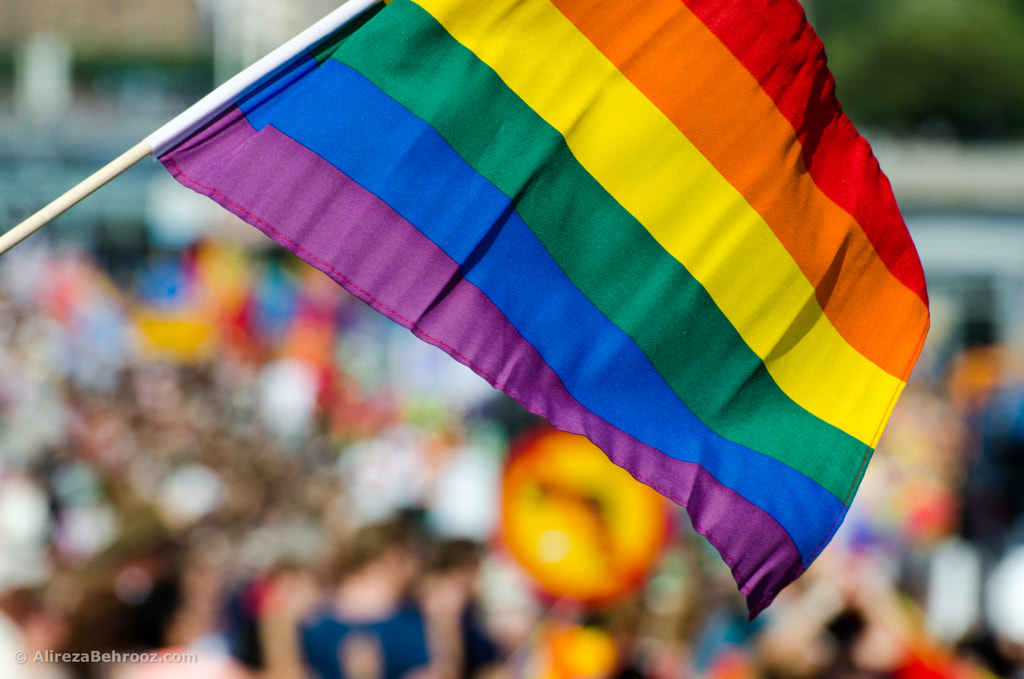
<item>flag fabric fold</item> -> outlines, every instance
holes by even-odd
[[[843,520],[884,426],[921,350],[928,325],[927,295],[921,266],[888,184],[868,146],[840,111],[821,45],[793,0],[490,0],[397,0],[368,10],[239,97],[208,123],[157,156],[178,181],[220,203],[381,312],[443,350],[558,428],[587,436],[633,476],[686,507],[695,527],[721,552],[755,616],[821,552]]]

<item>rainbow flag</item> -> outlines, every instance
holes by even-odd
[[[822,552],[847,512],[878,439],[922,347],[929,320],[924,276],[888,184],[868,146],[839,109],[822,47],[795,0],[396,0],[371,7],[255,84],[189,137],[156,143],[156,155],[181,183],[216,200],[423,340],[436,345],[560,429],[585,435],[634,476],[687,508],[694,526],[720,550],[755,615]]]

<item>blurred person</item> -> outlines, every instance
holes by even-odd
[[[815,676],[825,679],[979,679],[991,676],[981,670],[977,664],[960,657],[930,636],[926,629],[924,616],[913,600],[898,589],[892,577],[878,559],[863,555],[847,555],[844,564],[837,558],[834,564],[836,571],[828,576],[837,598],[831,613],[824,621],[823,627],[832,643],[831,657],[825,667]]]
[[[325,594],[312,570],[300,564],[284,562],[272,567],[267,573],[259,575],[245,585],[232,599],[230,607],[234,655],[262,679],[282,679],[307,675],[300,640],[300,623],[312,613]]]
[[[291,605],[269,612],[265,620],[264,653],[268,677],[279,679],[308,676],[308,670],[321,679],[400,679],[429,673],[430,656],[425,618],[413,601],[411,589],[420,565],[420,560],[409,530],[400,521],[361,527],[344,547],[337,569],[337,583],[328,592],[326,604],[301,620],[302,607]]]
[[[147,574],[124,569],[119,573],[117,585],[121,596],[131,598],[132,578],[137,578],[144,593],[136,614],[136,623],[145,633],[146,642],[131,650],[149,654],[149,658],[173,657],[171,662],[137,662],[112,664],[109,676],[113,679],[176,679],[184,677],[202,679],[250,679],[251,675],[230,653],[220,628],[223,597],[222,571],[220,565],[199,550],[187,555],[178,567],[148,583],[143,582]]]
[[[48,549],[52,531],[50,510],[52,499],[45,485],[29,473],[4,476],[0,458],[0,586],[39,586],[49,577],[50,563]]]
[[[17,587],[0,592],[0,675],[5,679],[66,679],[71,674],[63,664],[49,662],[43,663],[35,662],[38,653],[45,654],[49,651],[60,652],[64,645],[67,629],[63,617],[47,602],[43,591],[38,588]]]
[[[498,647],[482,622],[476,601],[476,589],[481,563],[480,545],[464,538],[442,541],[434,549],[425,574],[418,588],[418,595],[427,621],[428,637],[435,675],[447,679],[473,679],[496,669],[501,659]]]

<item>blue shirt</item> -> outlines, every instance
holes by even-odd
[[[301,631],[303,649],[307,663],[321,679],[348,679],[342,672],[339,655],[345,637],[351,633],[373,635],[379,641],[384,667],[382,679],[401,679],[408,671],[425,666],[429,660],[424,619],[415,607],[408,606],[398,610],[388,618],[370,622],[350,622],[341,620],[328,611],[305,623]]]

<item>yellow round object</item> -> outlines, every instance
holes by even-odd
[[[513,557],[532,575],[543,592],[557,598],[568,598],[589,604],[616,599],[637,587],[654,564],[668,535],[668,501],[608,460],[605,454],[584,437],[547,428],[527,438],[511,455],[503,478],[502,536]]]
[[[549,668],[546,674],[548,679],[577,679],[585,677],[606,677],[615,669],[618,655],[614,639],[607,631],[593,627],[580,626],[553,630],[548,635]]]

